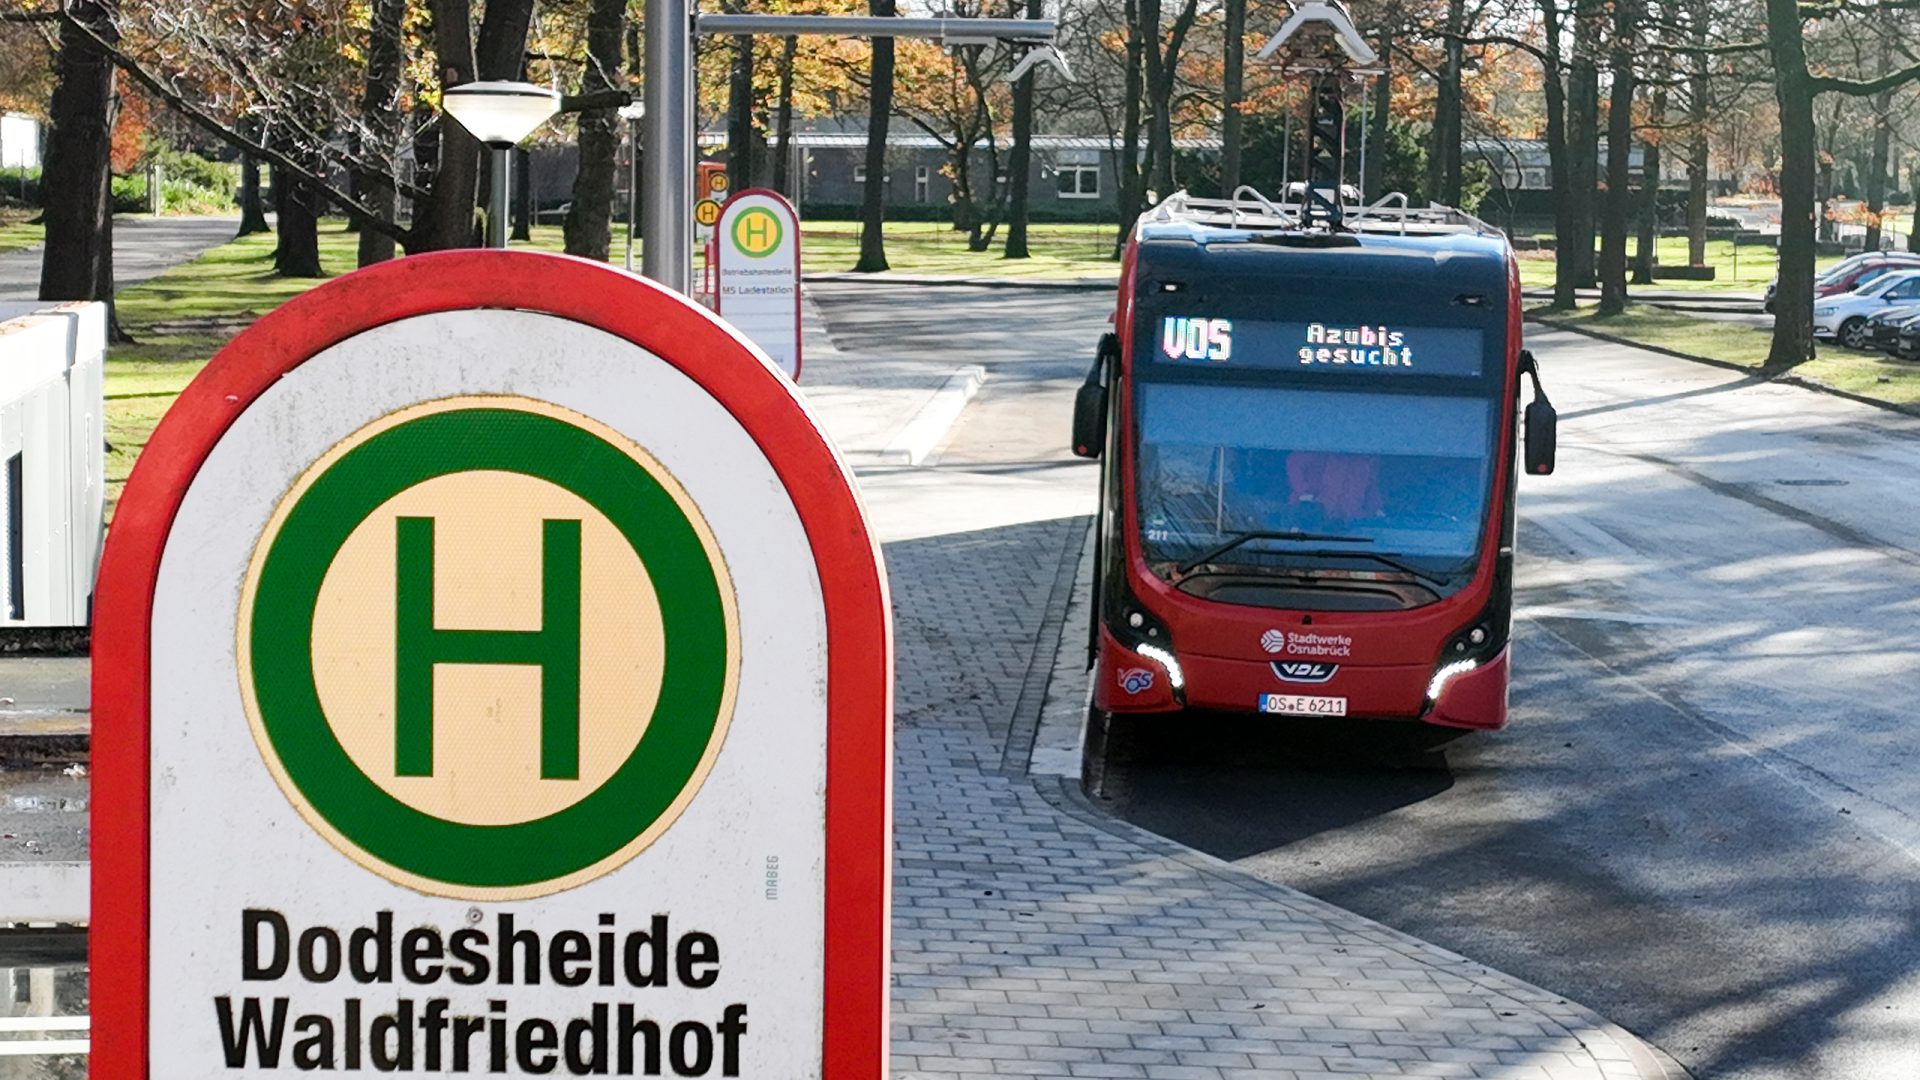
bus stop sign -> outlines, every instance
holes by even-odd
[[[94,639],[93,1070],[112,1077],[243,1076],[342,1070],[641,1076],[815,1076],[877,1080],[885,1074],[890,648],[883,574],[844,464],[765,355],[685,299],[615,269],[560,257],[486,250],[409,258],[347,276],[285,305],[236,338],[183,393],[147,447],[121,501],[105,556]]]
[[[752,188],[730,197],[720,214],[715,251],[715,311],[761,347],[792,378],[798,380],[801,367],[801,309],[800,222],[791,204],[775,191]]]

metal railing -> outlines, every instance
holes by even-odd
[[[1230,199],[1199,198],[1183,190],[1173,193],[1147,212],[1143,219],[1159,222],[1182,220],[1234,229],[1282,231],[1305,231],[1309,227],[1304,203],[1272,200],[1251,186],[1241,185]],[[1405,193],[1391,192],[1370,205],[1353,204],[1343,217],[1342,231],[1376,234],[1385,233],[1406,236],[1463,234],[1505,237],[1500,229],[1464,211],[1439,204],[1412,208]]]

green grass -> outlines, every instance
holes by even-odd
[[[1771,340],[1770,330],[1736,323],[1698,318],[1674,311],[1645,305],[1630,305],[1622,315],[1602,317],[1592,305],[1569,313],[1537,308],[1531,310],[1551,322],[1610,335],[1631,341],[1756,369],[1765,364]],[[1793,374],[1836,388],[1900,404],[1920,404],[1920,364],[1894,360],[1883,354],[1855,351],[1830,343],[1821,343],[1817,358],[1796,367]]]
[[[117,317],[136,342],[111,348],[106,373],[106,431],[113,449],[107,461],[109,515],[140,451],[172,401],[223,344],[253,320],[326,279],[283,279],[272,272],[273,235],[262,234],[234,240],[117,296]],[[976,276],[1066,277],[1115,275],[1118,265],[1106,258],[1114,235],[1111,225],[1032,225],[1033,259],[1008,261],[1000,256],[1001,242],[988,252],[967,252],[965,236],[935,223],[890,223],[886,229],[888,254],[895,272]],[[855,223],[824,222],[805,226],[802,263],[809,271],[850,270],[856,258],[859,230]],[[323,269],[336,276],[355,268],[357,239],[336,221],[322,224],[320,242]],[[561,251],[562,229],[556,226],[535,226],[528,248]],[[625,232],[616,224],[613,253],[616,264],[624,257]],[[0,224],[0,251],[15,230],[29,227]]]
[[[922,275],[1034,278],[1117,277],[1118,263],[1110,259],[1116,226],[1079,224],[1034,224],[1029,228],[1030,259],[1010,260],[1003,257],[1006,231],[1003,225],[987,252],[968,251],[966,235],[936,222],[889,222],[885,227],[886,251],[892,273]],[[803,223],[802,266],[809,273],[852,270],[858,258],[860,226],[854,222],[829,221]],[[563,250],[562,230],[557,226],[540,226],[533,228],[531,245],[539,250]],[[625,240],[624,225],[615,223],[612,259],[623,261]]]
[[[167,407],[221,346],[253,319],[325,280],[280,278],[273,273],[274,236],[261,234],[230,242],[116,296],[117,317],[135,343],[114,345],[108,352],[105,386],[105,429],[111,448],[107,462],[109,514],[135,461]],[[323,227],[320,236],[323,268],[335,275],[353,269],[358,238],[332,224]]]
[[[1731,240],[1709,240],[1707,246],[1706,264],[1717,269],[1714,281],[1694,281],[1662,278],[1650,285],[1629,287],[1639,289],[1761,292],[1775,275],[1777,259],[1772,248],[1754,245],[1735,246]],[[1554,251],[1519,252],[1519,266],[1522,283],[1525,288],[1548,288],[1554,284]],[[1679,266],[1688,264],[1688,243],[1685,237],[1661,237],[1655,246],[1660,265]],[[1819,270],[1839,261],[1839,255],[1819,258],[1816,265]]]
[[[43,236],[43,227],[38,224],[29,224],[24,217],[10,217],[6,211],[0,211],[0,253],[29,248],[41,243]]]

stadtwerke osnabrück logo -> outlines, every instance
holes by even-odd
[[[302,817],[339,851],[387,879],[429,894],[479,900],[521,899],[566,890],[617,869],[666,831],[697,793],[722,745],[733,709],[740,652],[732,581],[706,521],[673,476],[640,446],[598,421],[550,404],[516,396],[460,396],[407,407],[366,425],[323,454],[284,495],[253,551],[238,613],[237,656],[242,695],[257,745],[274,779]]]

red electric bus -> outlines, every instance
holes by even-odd
[[[1417,721],[1459,728],[1497,729],[1506,723],[1520,375],[1532,376],[1533,402],[1526,408],[1525,470],[1552,472],[1556,419],[1521,339],[1521,299],[1515,262],[1504,236],[1455,210],[1362,210],[1329,228],[1308,227],[1287,207],[1174,197],[1141,218],[1127,249],[1113,326],[1075,403],[1074,452],[1103,460],[1095,565],[1095,707],[1114,715],[1160,713],[1189,708]]]

